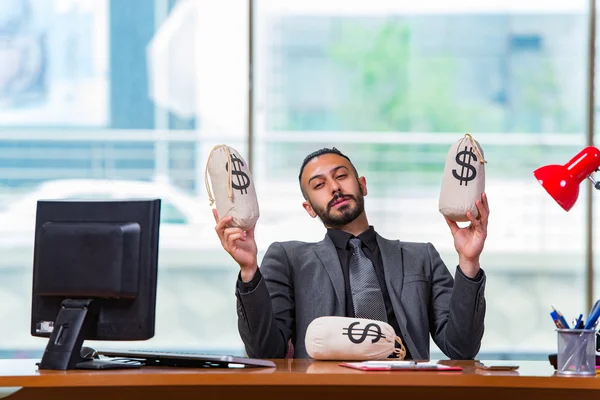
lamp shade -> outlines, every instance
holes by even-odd
[[[594,147],[590,146],[582,150],[565,165],[547,165],[539,168],[534,171],[534,175],[538,181],[554,199],[565,211],[569,211],[575,203],[578,197],[580,183],[592,173],[597,170],[600,165],[600,150]]]

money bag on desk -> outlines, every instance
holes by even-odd
[[[464,222],[469,221],[466,214],[469,210],[474,217],[478,218],[479,213],[474,201],[480,198],[485,189],[485,164],[484,153],[480,145],[470,134],[467,134],[452,145],[447,155],[439,200],[439,211],[450,220],[457,222]]]
[[[228,216],[232,217],[232,225],[240,228],[245,231],[254,226],[259,217],[259,207],[254,183],[247,164],[236,149],[226,145],[218,145],[213,148],[208,158],[205,173],[205,183],[211,207],[215,201],[219,219]],[[210,174],[210,186],[207,178]]]
[[[314,319],[309,325],[305,335],[305,347],[310,357],[317,360],[370,360],[385,359],[393,354],[399,359],[404,359],[406,355],[406,350],[402,341],[395,333],[393,327],[386,322],[368,319],[333,316],[325,316]],[[399,343],[399,348],[395,348],[395,343]]]

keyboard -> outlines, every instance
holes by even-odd
[[[179,352],[153,351],[137,350],[98,350],[97,354],[102,357],[136,360],[141,362],[146,366],[198,368],[244,368],[261,367],[272,368],[276,366],[272,361],[266,360],[232,356],[226,355],[206,354]]]

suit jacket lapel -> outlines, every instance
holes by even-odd
[[[394,241],[386,239],[377,234],[377,240],[382,258],[386,284],[392,298],[400,299],[402,289],[403,269],[402,250],[399,241]],[[396,309],[395,304],[394,307]]]
[[[341,307],[342,314],[345,310],[345,287],[342,269],[335,246],[326,235],[325,239],[315,245],[314,250],[327,272],[332,282],[336,297]]]
[[[401,243],[397,240],[389,240],[377,235],[377,240],[382,258],[386,284],[397,321],[402,332],[400,333],[413,358],[420,359],[421,357],[407,331],[407,321],[406,316],[401,299],[403,280],[403,261]]]

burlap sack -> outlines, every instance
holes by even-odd
[[[215,201],[219,219],[228,216],[233,216],[232,226],[240,227],[244,232],[254,226],[259,217],[259,208],[255,188],[251,174],[245,161],[235,149],[226,145],[218,145],[213,148],[208,158],[205,173],[205,183],[211,207]],[[212,186],[212,194],[208,179],[209,174]]]
[[[393,354],[398,358],[403,359],[406,355],[406,350],[400,338],[396,336],[393,328],[386,322],[366,319],[329,316],[316,318],[308,326],[305,338],[305,345],[309,356],[317,360],[364,360],[385,359]],[[395,348],[395,342],[400,343],[400,348]]]
[[[478,142],[467,134],[451,147],[448,153],[444,171],[439,200],[439,211],[445,216],[451,220],[458,222],[468,221],[467,212],[471,211],[473,217],[477,218],[479,214],[474,201],[480,198],[485,189],[485,166],[484,154]]]

